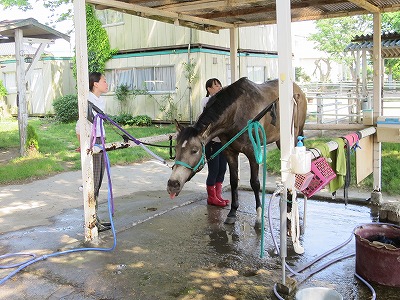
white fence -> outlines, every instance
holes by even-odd
[[[367,85],[368,89],[362,92],[360,85],[357,85],[353,82],[344,82],[339,84],[325,83],[313,83],[300,85],[306,95],[308,102],[308,116],[307,123],[324,124],[362,124],[362,120],[363,110],[373,109],[372,104],[373,102],[372,83]],[[400,84],[393,83],[390,85],[384,85],[382,103],[382,115],[387,116],[400,117]]]

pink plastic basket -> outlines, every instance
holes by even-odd
[[[301,191],[308,187],[308,186],[313,178],[314,174],[311,172],[309,172],[305,174],[295,174],[295,186],[296,190]]]
[[[337,176],[336,175],[324,157],[321,157],[311,162],[311,171],[314,175],[310,183],[306,188],[302,190],[302,193],[309,198],[319,191],[333,179]]]

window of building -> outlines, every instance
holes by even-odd
[[[231,76],[231,68],[230,64],[227,64],[226,67],[226,74],[227,78],[226,79],[226,84],[224,84],[226,85],[222,84],[223,86],[227,85],[230,85],[232,83]]]
[[[175,75],[175,71],[174,67],[161,67],[139,68],[137,70],[137,80],[136,84],[138,89],[144,89],[150,92],[174,92],[176,84]]]
[[[263,66],[251,66],[247,67],[247,77],[252,81],[259,84],[265,82],[265,67]]]
[[[176,78],[174,66],[165,66],[161,67],[153,67],[137,68],[121,69],[107,70],[105,75],[109,86],[109,91],[115,91],[116,87],[124,84],[128,86],[130,90],[136,89],[137,90],[145,90],[150,93],[171,93],[175,92],[176,86]]]
[[[130,91],[131,90],[132,90],[134,86],[133,86],[135,78],[133,69],[123,69],[121,70],[116,70],[116,86],[126,85]]]
[[[4,74],[4,78],[3,83],[9,93],[13,93],[17,91],[17,85],[16,76],[16,72],[5,72]]]
[[[101,22],[103,26],[111,26],[120,25],[124,23],[123,14],[122,12],[111,10],[96,10],[96,15],[97,17]]]

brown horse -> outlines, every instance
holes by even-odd
[[[279,112],[279,91],[278,80],[271,80],[259,85],[246,78],[242,78],[226,87],[210,98],[206,107],[194,125],[185,128],[177,123],[178,133],[176,143],[176,160],[166,188],[172,199],[180,193],[185,183],[193,177],[203,166],[205,162],[205,153],[204,146],[215,137],[218,136],[224,145],[246,126],[248,121],[254,119],[257,115],[262,118],[258,120],[265,130],[268,144],[274,142],[279,146],[280,133]],[[261,223],[261,204],[259,194],[260,190],[259,171],[259,166],[256,160],[252,144],[247,131],[231,143],[224,151],[229,166],[231,193],[231,208],[224,223],[233,224],[236,220],[236,212],[238,208],[238,156],[241,152],[248,158],[251,170],[250,183],[255,195],[257,216],[256,225]],[[294,136],[302,135],[307,111],[307,103],[305,95],[295,83],[293,89],[294,112],[293,116]]]

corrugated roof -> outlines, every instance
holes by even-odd
[[[276,0],[218,0],[154,0],[150,1],[144,0],[88,0],[85,2],[95,4],[97,9],[112,9],[139,16],[198,29],[203,30],[216,32],[220,29],[227,28],[262,25],[276,23]],[[304,1],[300,0],[291,0],[291,12],[292,22],[308,20],[313,20],[336,17],[341,17],[381,12],[400,11],[400,0],[353,0],[349,1],[333,0],[308,0]]]
[[[385,33],[381,35],[382,54],[382,58],[400,58],[400,33]],[[373,34],[356,36],[349,45],[346,46],[345,51],[355,51],[365,49],[370,52],[374,51],[373,50]]]
[[[0,43],[5,43],[14,42],[15,30],[18,29],[22,29],[24,38],[40,39],[53,40],[62,38],[69,42],[69,36],[62,33],[50,27],[40,23],[34,18],[27,18],[29,19],[9,20],[0,21],[0,34],[1,36]]]

